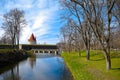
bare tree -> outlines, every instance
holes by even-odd
[[[104,51],[104,53],[106,61],[106,67],[108,70],[111,69],[111,65],[110,52],[110,40],[111,28],[111,24],[113,19],[112,15],[113,17],[112,11],[114,6],[115,0],[99,0],[101,1],[97,0],[78,0],[80,1],[76,0],[70,0],[73,2],[79,5],[83,11],[89,24],[93,31],[96,37],[100,43]]]
[[[71,1],[69,0],[63,0],[61,1],[64,6],[65,7],[66,7],[68,11],[71,15],[71,16],[66,16],[73,19],[72,20],[75,22],[76,25],[73,25],[73,29],[74,27],[79,33],[79,34],[82,38],[86,48],[86,59],[89,60],[90,58],[90,44],[91,36],[92,32],[91,34],[91,28],[90,27],[86,27],[90,25],[85,21],[88,19],[85,20],[81,18],[85,18],[85,15],[80,6],[79,6],[75,3],[71,3]],[[68,15],[68,13],[66,14]]]
[[[70,53],[72,51],[73,43],[72,45],[73,39],[72,40],[73,34],[73,28],[71,27],[71,23],[69,19],[67,23],[68,24],[64,24],[66,25],[61,28],[61,32],[63,39],[64,44],[65,42],[65,47],[68,52]]]
[[[62,41],[64,42],[60,42],[66,47],[63,47],[65,51],[69,51],[69,54],[72,50],[74,52],[78,51],[78,56],[80,56],[80,50],[84,48],[83,43],[82,37],[81,36],[78,30],[75,28],[78,28],[74,26],[78,26],[76,24],[72,19],[68,18],[67,20],[67,24],[66,22],[65,27],[64,25],[61,29],[61,35],[63,36],[61,36],[63,40]]]
[[[13,48],[14,48],[15,42],[15,33],[13,25],[12,27],[12,22],[10,21],[8,16],[5,16],[9,14],[7,14],[5,15],[4,16],[4,21],[6,21],[2,24],[2,28],[5,30],[6,34],[8,34],[10,36]]]
[[[9,36],[5,34],[3,34],[0,39],[0,44],[11,44],[11,40]]]
[[[116,50],[120,49],[120,27],[119,26],[113,30],[111,34],[111,48],[115,50]]]
[[[114,10],[112,11],[114,15],[115,16],[117,21],[114,22],[118,22],[120,26],[120,0],[115,0],[115,3]]]
[[[75,52],[78,51],[78,56],[81,56],[81,52],[80,54],[81,49],[84,49],[84,42],[81,35],[77,29],[75,28],[78,28],[74,26],[76,26],[75,22],[73,25],[72,23],[73,27],[73,30],[74,28],[73,33],[73,37],[72,37],[74,48],[75,46]]]
[[[26,25],[26,21],[24,17],[24,12],[23,11],[16,8],[11,10],[9,10],[11,11],[5,14],[4,14],[3,18],[4,16],[4,21],[2,27],[8,35],[10,35],[12,42],[13,47],[15,46],[13,45],[17,45],[15,44],[19,45],[20,33],[21,35],[22,30]]]

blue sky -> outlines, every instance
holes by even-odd
[[[40,44],[46,43],[47,44],[55,44],[60,41],[59,40],[58,36],[60,32],[60,27],[62,26],[60,18],[61,11],[60,9],[60,5],[58,0],[0,0],[0,27],[2,22],[3,17],[2,17],[5,13],[9,12],[9,10],[16,8],[17,8],[24,11],[25,13],[25,18],[27,21],[27,25],[24,29],[21,35],[20,42],[22,44],[26,44],[28,43],[28,39],[33,32],[34,34],[35,35],[37,39],[37,43]],[[0,37],[1,36],[3,32],[0,28],[0,35],[1,33]]]

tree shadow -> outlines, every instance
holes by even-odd
[[[120,68],[111,68],[111,70],[120,70]]]
[[[101,58],[97,59],[90,59],[90,61],[100,61],[106,59],[104,58]]]

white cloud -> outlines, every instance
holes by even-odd
[[[6,5],[5,6],[6,9],[9,10],[14,8],[27,9],[31,8],[32,6],[32,0],[27,1],[29,0],[21,0],[13,1],[15,0],[11,1],[8,1]]]
[[[1,33],[0,37],[4,36],[3,35],[4,31],[3,29],[0,29],[0,35]]]
[[[3,19],[3,16],[0,12],[0,19]]]
[[[38,42],[36,43],[41,44],[45,44],[43,43],[50,44],[56,44],[56,41],[59,41],[57,37],[53,37],[55,38],[40,38]]]
[[[27,43],[28,39],[33,32],[37,38],[37,40],[40,40],[37,42],[42,42],[53,43],[59,40],[56,40],[58,39],[52,37],[48,39],[43,39],[45,34],[49,34],[47,35],[51,36],[49,35],[51,31],[49,30],[53,30],[51,29],[55,27],[51,25],[51,22],[55,22],[53,21],[56,16],[57,13],[56,13],[58,10],[58,4],[56,0],[18,0],[16,1],[8,1],[3,9],[7,10],[7,13],[10,9],[17,8],[18,8],[25,11],[25,17],[27,21],[28,25],[28,26],[25,27],[21,36],[20,43],[28,44]],[[55,41],[52,40],[54,39]],[[48,40],[50,41],[47,41]]]
[[[26,44],[28,43],[28,39],[32,32],[29,26],[27,26],[23,29],[23,33],[21,35],[20,39],[20,43],[23,44],[23,43]]]

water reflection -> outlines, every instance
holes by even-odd
[[[36,63],[36,58],[28,58],[31,68],[33,68]]]
[[[67,68],[66,67],[62,58],[58,56],[47,56],[45,57],[29,58],[26,60],[21,62],[11,69],[1,74],[0,75],[0,80],[73,80]]]
[[[7,71],[0,75],[0,80],[21,80],[21,77],[19,75],[19,65],[17,63],[16,67],[14,67],[11,69]]]

